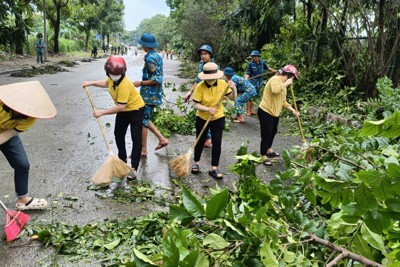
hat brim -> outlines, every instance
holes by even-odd
[[[150,43],[141,41],[143,40],[138,40],[138,43],[143,46],[150,48],[155,48],[159,46],[159,43],[158,42]]]
[[[28,82],[23,82],[11,84],[0,86],[0,100],[6,105],[13,110],[26,116],[35,118],[44,119],[49,119],[54,117],[57,115],[57,111],[49,96],[39,81],[32,81]]]
[[[219,70],[218,69],[216,73],[209,74],[205,74],[202,72],[198,74],[198,78],[202,80],[208,80],[219,79],[223,77],[224,75],[223,71]]]

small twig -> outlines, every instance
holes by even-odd
[[[347,258],[349,255],[346,253],[342,253],[340,254],[334,259],[325,266],[327,267],[331,267],[337,265],[338,262],[343,259]]]
[[[363,155],[359,153],[355,153],[366,160],[373,166],[374,166],[374,169],[376,167],[374,163],[369,159]]]
[[[342,161],[350,164],[360,169],[365,170],[365,168],[356,163],[352,161],[342,157],[331,151],[323,147],[319,146],[312,146],[326,152],[330,153],[331,154],[336,158]]]
[[[336,251],[333,250],[332,252],[326,261],[325,265],[329,263],[330,262],[332,257],[335,255]]]
[[[296,167],[306,168],[307,167],[303,165],[295,162],[291,162],[291,165],[294,165]]]

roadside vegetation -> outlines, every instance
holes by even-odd
[[[107,266],[138,266],[197,267],[220,266],[235,267],[260,266],[400,266],[400,95],[399,91],[400,57],[400,1],[360,1],[356,0],[334,1],[316,0],[298,1],[242,0],[231,1],[179,0],[166,0],[172,11],[169,17],[159,15],[143,21],[134,32],[125,32],[112,24],[96,23],[84,31],[68,23],[67,16],[62,17],[61,31],[71,30],[70,40],[78,49],[86,49],[97,41],[93,35],[101,29],[101,40],[118,38],[134,45],[143,32],[153,32],[160,44],[160,48],[183,52],[182,76],[194,78],[193,62],[197,61],[196,49],[203,43],[210,43],[216,52],[215,60],[222,68],[230,66],[242,75],[252,50],[259,49],[268,64],[277,69],[289,63],[295,64],[300,70],[300,79],[294,83],[296,98],[304,103],[301,112],[307,142],[284,152],[285,168],[267,185],[254,171],[261,160],[259,156],[243,147],[238,151],[237,160],[231,167],[239,178],[233,190],[222,188],[212,188],[207,196],[199,196],[175,179],[182,193],[161,204],[169,210],[129,220],[112,219],[79,226],[69,225],[59,222],[49,224],[37,222],[25,230],[25,234],[40,240],[44,246],[53,246],[57,253],[72,261],[97,263]],[[27,52],[27,39],[10,39],[6,29],[18,30],[17,17],[21,12],[34,21],[40,17],[40,4],[33,1],[26,7],[12,4],[20,1],[7,1],[0,5],[0,21],[6,23],[0,31],[0,49],[19,53],[26,50],[15,50],[17,41],[23,43]],[[157,125],[166,134],[193,134],[194,112],[178,99],[176,103],[168,103],[159,110]],[[61,14],[68,10],[72,15],[77,4],[87,9],[97,1],[65,1]],[[326,122],[326,113],[333,113],[345,117],[347,122],[356,121],[355,125]],[[117,19],[123,9],[122,1],[98,0],[99,6],[115,5]],[[141,201],[150,201],[160,204],[160,199],[152,197],[151,185],[141,185],[147,197],[139,197]],[[138,192],[123,192],[115,201],[138,198]],[[56,52],[56,29],[51,26],[49,37],[55,43],[49,46]],[[42,30],[27,23],[21,38],[27,33]]]

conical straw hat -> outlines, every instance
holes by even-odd
[[[51,100],[49,96],[39,81],[30,81],[28,82],[23,82],[11,84],[0,86],[0,100],[11,109],[16,111],[24,115],[31,117],[42,119],[47,119],[55,117],[57,113],[57,111]]]

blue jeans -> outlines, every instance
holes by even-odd
[[[9,140],[1,145],[0,146],[0,150],[5,156],[10,165],[14,170],[14,177],[15,189],[17,197],[20,198],[27,196],[28,192],[28,183],[30,164],[25,151],[22,143],[18,135],[16,135]]]
[[[37,63],[43,63],[43,51],[37,51]]]

